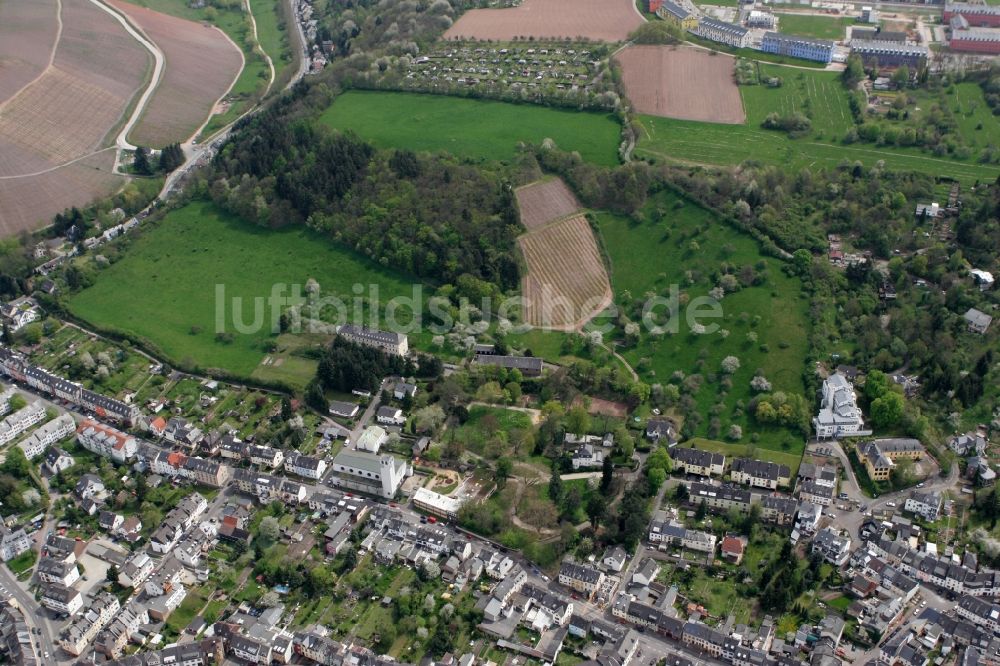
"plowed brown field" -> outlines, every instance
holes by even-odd
[[[739,90],[734,80],[734,61],[730,56],[712,54],[703,50],[681,47],[643,46],[629,46],[614,57],[622,66],[622,78],[626,93],[636,111],[643,114],[680,119],[732,124],[745,123],[745,115]]]
[[[612,295],[608,276],[589,223],[584,216],[580,215],[553,222],[519,237],[518,242],[527,264],[528,271],[523,281],[522,290],[525,301],[524,316],[526,323],[536,327],[569,330],[578,329],[611,303]]]
[[[48,65],[58,30],[57,0],[23,0],[19,2],[0,2],[0,105],[41,74]]]
[[[530,231],[551,221],[579,211],[581,207],[573,194],[560,178],[533,183],[520,187],[515,191],[521,218],[522,224]]]
[[[632,0],[524,0],[518,7],[499,9],[474,9],[463,14],[455,24],[445,32],[444,39],[466,39],[510,41],[517,37],[543,39],[577,38],[582,37],[598,41],[616,42],[625,40],[629,34],[645,21],[637,11]]]
[[[129,35],[118,21],[88,0],[61,0],[62,31],[50,65],[53,40],[49,40],[45,49],[23,46],[32,59],[35,75],[25,81],[26,64],[10,71],[23,82],[15,94],[0,101],[0,231],[5,234],[46,225],[54,214],[69,206],[82,206],[121,187],[125,179],[113,174],[114,150],[103,150],[109,145],[112,131],[123,119],[134,96],[145,82],[150,59],[147,52]],[[27,28],[33,22],[40,45],[49,25],[40,15],[29,16],[24,7],[50,8],[53,23],[57,14],[54,1],[0,2],[0,20],[11,15],[12,6],[23,10],[12,17]],[[7,49],[6,25],[0,23],[0,55]],[[0,76],[0,86],[8,83]]]
[[[114,149],[111,148],[75,163],[38,176],[22,178],[0,178],[0,235],[7,236],[26,229],[36,229],[51,223],[53,216],[68,207],[85,205],[94,199],[113,194],[124,184],[124,178],[111,173],[114,161]]]
[[[158,148],[176,142],[184,142],[192,136],[209,116],[219,98],[225,94],[240,71],[243,63],[241,51],[217,28],[168,15],[119,0],[110,0],[110,4],[127,15],[162,51],[166,61],[164,74],[145,112],[128,137],[133,144]]]

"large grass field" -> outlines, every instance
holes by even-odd
[[[860,143],[844,145],[841,140],[853,124],[847,101],[847,93],[840,84],[837,73],[799,70],[773,65],[760,64],[761,77],[780,76],[783,82],[782,87],[746,86],[741,88],[747,119],[746,125],[736,126],[644,116],[636,117],[642,131],[635,152],[638,157],[649,157],[670,163],[720,165],[736,164],[750,159],[793,169],[832,168],[857,161],[869,167],[881,161],[889,168],[938,175],[947,174],[967,183],[997,177],[998,167],[976,163],[975,158],[964,161],[934,156],[919,149]],[[983,94],[974,83],[958,86],[953,104],[964,111],[959,115],[959,128],[965,137],[970,133],[1000,144],[1000,130],[984,102],[978,103]],[[781,132],[761,129],[762,120],[771,112],[787,113],[800,111],[811,118],[813,129],[807,136],[793,139]],[[974,128],[980,123],[984,124],[982,131]]]
[[[413,293],[409,279],[386,271],[300,226],[276,231],[253,226],[204,202],[194,202],[167,215],[162,221],[142,232],[117,262],[97,274],[95,285],[66,299],[71,313],[100,328],[116,329],[148,341],[170,359],[203,368],[220,368],[241,377],[251,377],[277,339],[270,328],[270,308],[259,332],[234,333],[234,298],[242,298],[242,321],[253,322],[252,305],[254,298],[268,299],[274,285],[304,285],[310,277],[319,283],[322,296],[338,295],[351,303],[353,285],[362,285],[367,295],[372,284],[378,286],[381,303],[394,296]],[[233,333],[231,341],[217,339],[217,306],[222,313],[223,331]],[[217,303],[216,291],[224,288],[224,299]],[[303,364],[299,370],[310,373],[311,364]]]
[[[850,17],[824,16],[782,13],[778,13],[779,24],[781,32],[808,37],[831,40],[843,40],[846,35],[846,28],[854,23],[854,19]]]
[[[350,91],[340,96],[321,116],[321,121],[332,127],[353,131],[381,147],[396,147],[419,151],[447,151],[459,156],[480,159],[508,160],[514,158],[518,142],[540,143],[547,137],[563,150],[578,151],[585,160],[608,166],[616,164],[620,130],[618,122],[611,115],[554,109],[530,105],[520,105],[501,102],[409,93]]]
[[[721,302],[723,319],[702,321],[704,325],[716,324],[730,333],[693,334],[681,305],[677,332],[656,336],[649,333],[644,325],[637,345],[620,350],[633,367],[650,383],[667,383],[675,371],[702,375],[706,379],[694,395],[698,410],[705,418],[695,434],[708,436],[709,412],[720,399],[721,383],[707,381],[709,375],[719,375],[722,359],[733,354],[742,365],[732,378],[732,387],[721,400],[724,408],[719,416],[723,437],[732,423],[742,426],[745,440],[752,431],[760,434],[759,447],[776,450],[801,451],[802,437],[789,431],[761,427],[734,413],[739,400],[745,404],[751,396],[749,382],[759,367],[775,389],[803,395],[802,371],[807,348],[807,304],[798,281],[782,272],[780,259],[762,257],[755,241],[694,204],[681,202],[674,194],[662,193],[647,206],[647,221],[639,223],[624,217],[601,212],[596,218],[611,266],[611,278],[617,304],[628,309],[627,295],[641,304],[649,291],[665,297],[673,284],[691,299],[706,295],[714,285],[712,277],[725,261],[737,267],[750,266],[760,273],[759,261],[766,261],[766,279],[760,286],[750,286],[725,296]],[[747,339],[750,331],[758,335],[756,344]]]

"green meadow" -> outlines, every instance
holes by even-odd
[[[476,159],[511,160],[520,142],[539,143],[548,138],[563,150],[578,151],[585,160],[607,167],[616,164],[621,125],[609,114],[573,111],[493,101],[409,93],[362,91],[350,91],[339,96],[319,119],[328,126],[343,130],[351,130],[380,147],[395,147],[418,151],[447,151],[458,156]]]
[[[315,362],[296,356],[285,365],[259,366],[264,359],[272,355],[276,345],[294,347],[286,334],[279,338],[270,326],[272,309],[261,307],[264,325],[249,333],[238,333],[235,324],[236,299],[240,299],[239,317],[245,324],[253,323],[253,299],[269,299],[273,285],[304,285],[311,278],[319,283],[321,296],[336,295],[350,305],[355,297],[352,286],[362,284],[367,297],[377,287],[380,301],[412,294],[413,282],[403,275],[391,273],[303,227],[274,230],[254,226],[201,200],[169,213],[163,220],[140,232],[117,262],[97,273],[94,285],[67,298],[69,312],[98,328],[126,333],[188,367],[218,368],[240,377],[281,380],[300,387],[311,377]],[[221,337],[216,324],[220,311],[223,324]],[[323,319],[332,319],[333,309],[323,311]]]
[[[759,64],[762,79],[776,76],[782,78],[782,86],[774,88],[762,85],[740,87],[748,122],[744,125],[728,125],[646,116],[636,117],[642,133],[634,154],[670,163],[684,164],[729,165],[751,160],[797,169],[834,168],[845,163],[859,162],[870,167],[881,161],[890,169],[915,171],[935,175],[947,174],[967,183],[996,177],[998,167],[977,163],[973,157],[964,161],[936,156],[913,147],[881,146],[868,143],[841,144],[842,139],[854,123],[849,109],[847,91],[841,86],[838,73],[795,69],[773,65]],[[976,134],[985,142],[1000,138],[995,119],[983,117],[991,115],[976,84],[957,85],[955,105],[962,113],[957,113],[959,130],[963,135]],[[800,112],[811,118],[813,128],[806,136],[792,139],[782,132],[762,129],[761,122],[772,112],[782,113]]]
[[[740,269],[746,267],[763,276],[762,282],[727,295],[720,301],[722,318],[701,320],[705,326],[717,325],[717,332],[698,335],[690,327],[683,302],[679,306],[677,331],[656,335],[642,325],[638,342],[618,349],[648,383],[669,383],[675,371],[704,377],[700,387],[693,395],[699,413],[706,416],[695,434],[708,437],[709,415],[716,404],[723,405],[718,415],[724,437],[730,425],[741,425],[745,440],[752,431],[760,433],[759,447],[777,450],[801,451],[803,437],[784,429],[757,426],[738,410],[752,397],[750,381],[759,368],[774,389],[799,394],[804,392],[802,373],[808,338],[807,303],[798,280],[783,273],[781,260],[762,256],[756,241],[717,218],[713,213],[669,193],[662,193],[648,204],[644,222],[608,213],[597,213],[596,218],[610,265],[612,286],[618,306],[628,312],[646,301],[647,293],[668,297],[672,285],[676,285],[682,300],[708,296],[724,263]],[[741,366],[732,376],[732,387],[724,391],[720,381],[721,360],[730,355],[738,357]]]
[[[778,13],[780,30],[785,33],[807,37],[831,40],[841,40],[845,38],[847,27],[854,24],[854,19],[850,17],[809,15],[786,13]]]

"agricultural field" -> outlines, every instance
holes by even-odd
[[[219,29],[208,25],[200,24],[118,0],[112,0],[112,5],[130,17],[162,51],[166,60],[163,75],[140,121],[132,130],[128,138],[133,144],[158,148],[172,143],[185,141],[197,131],[213,112],[219,99],[225,95],[242,69],[243,57],[238,47]]]
[[[782,272],[780,259],[762,256],[756,241],[718,219],[708,211],[668,193],[661,193],[648,204],[644,223],[608,213],[597,214],[597,224],[611,264],[611,278],[617,306],[637,322],[648,292],[669,299],[672,287],[677,289],[678,313],[676,327],[659,334],[644,324],[633,342],[623,337],[619,350],[647,383],[668,383],[676,372],[703,377],[692,393],[697,413],[709,415],[718,403],[723,437],[731,425],[739,425],[745,433],[759,433],[758,449],[801,452],[803,437],[791,431],[752,424],[742,408],[752,396],[750,381],[758,370],[771,382],[774,390],[801,395],[805,392],[802,377],[808,334],[807,304],[798,281]],[[722,318],[703,320],[704,326],[717,325],[715,333],[697,334],[685,314],[684,300],[705,296],[716,286],[714,279],[724,263],[737,268],[744,286],[720,299]],[[723,358],[735,355],[741,365],[730,377],[731,388],[723,388],[720,373]],[[694,435],[717,438],[710,430],[708,417],[696,429]],[[662,315],[654,323],[665,324]]]
[[[467,39],[497,41],[511,41],[515,39],[566,39],[585,38],[595,41],[615,42],[624,41],[630,33],[643,23],[643,18],[631,0],[524,0],[518,7],[497,9],[475,9],[466,11],[444,35],[444,39]]]
[[[535,182],[518,188],[515,192],[521,221],[524,227],[530,231],[540,227],[549,222],[577,212],[582,208],[575,196],[559,177],[548,180]]]
[[[12,235],[19,231],[37,229],[50,223],[53,216],[68,207],[84,205],[95,199],[113,195],[124,185],[126,179],[112,173],[115,156],[115,148],[109,148],[46,173],[23,177],[0,177],[0,234]]]
[[[800,36],[837,41],[845,40],[847,28],[855,23],[855,19],[851,17],[810,15],[778,12],[777,16],[779,23],[778,29],[782,32]]]
[[[527,270],[522,283],[525,322],[536,327],[564,330],[578,329],[611,303],[611,292],[606,269],[588,220],[581,214],[547,224],[519,237],[518,243],[527,265]]]
[[[254,376],[267,356],[292,344],[285,336],[277,340],[270,321],[279,314],[261,303],[261,326],[252,332],[235,333],[233,308],[248,326],[254,322],[254,299],[268,299],[274,285],[304,285],[310,277],[319,282],[324,298],[339,295],[348,303],[352,285],[377,286],[382,302],[398,295],[411,296],[413,285],[403,277],[386,271],[304,228],[290,228],[276,231],[257,227],[219,210],[207,202],[195,202],[173,212],[135,238],[120,260],[95,275],[95,285],[65,299],[70,312],[98,328],[122,331],[149,344],[170,361],[190,367],[219,368],[240,377]],[[303,385],[312,377],[312,363],[296,363],[302,373],[291,385]],[[267,368],[273,372],[282,366],[271,363]],[[224,297],[216,297],[217,288],[224,289]]]
[[[57,45],[48,37],[48,16],[39,11],[49,6],[42,2],[31,10],[14,10],[8,2],[0,12],[20,14],[12,17],[14,27],[21,26],[40,43],[47,44],[44,64],[40,53],[27,46],[24,61],[0,56],[0,69],[11,72],[11,81],[21,82],[18,90],[6,89],[7,98],[0,102],[0,194],[0,229],[9,233],[46,224],[52,215],[71,205],[81,206],[117,190],[126,181],[112,174],[114,154],[100,152],[111,144],[114,128],[121,123],[133,99],[145,83],[151,63],[147,53],[114,18],[86,0],[66,0],[60,4],[63,27]],[[51,7],[53,21],[57,8]]]
[[[519,142],[539,143],[549,138],[563,150],[579,152],[584,159],[600,165],[609,166],[616,164],[620,127],[616,119],[609,114],[589,113],[499,102],[407,93],[351,91],[339,96],[321,116],[320,121],[334,128],[353,131],[380,147],[396,147],[419,151],[449,151],[458,156],[476,159],[509,160],[514,158]]]
[[[744,126],[737,126],[662,118],[646,115],[637,118],[642,133],[636,147],[636,154],[672,163],[720,165],[735,164],[748,160],[781,165],[791,169],[830,168],[857,161],[867,166],[883,161],[888,168],[939,175],[945,168],[950,175],[970,184],[978,179],[995,178],[995,168],[972,160],[962,161],[932,156],[917,149],[858,143],[846,145],[840,142],[853,122],[847,102],[846,91],[841,87],[836,73],[795,70],[772,65],[759,65],[762,78],[777,76],[782,77],[782,86],[775,88],[764,85],[740,87],[748,120]],[[810,117],[814,128],[809,136],[793,139],[781,132],[761,129],[760,125],[770,112],[787,113],[798,111]]]
[[[48,66],[59,28],[57,17],[57,0],[35,0],[31,2],[0,2],[0,105],[43,73]]]
[[[673,118],[720,123],[741,124],[746,120],[739,88],[734,81],[733,73],[734,63],[731,57],[693,48],[658,46],[630,46],[614,56],[622,68],[622,78],[627,96],[638,113]]]

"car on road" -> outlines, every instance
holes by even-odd
[[[889,501],[885,503],[888,508],[894,508],[897,506],[895,502],[891,501]]]

